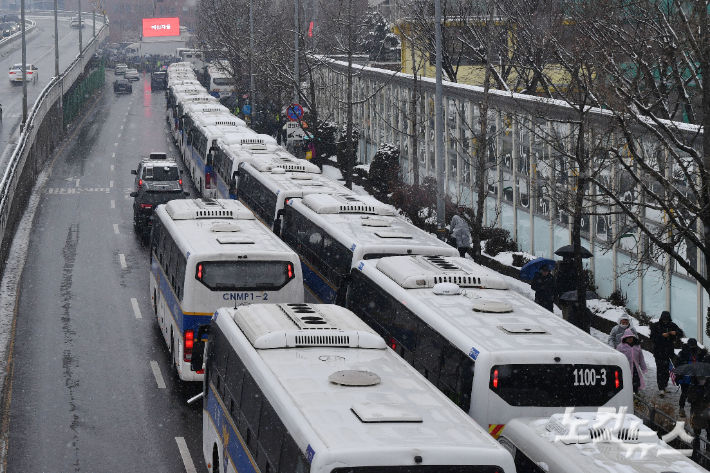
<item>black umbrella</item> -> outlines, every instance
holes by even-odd
[[[686,376],[688,375],[693,376],[710,377],[710,363],[697,362],[679,366],[674,369],[674,373],[678,376]]]
[[[577,290],[573,291],[569,291],[564,293],[560,296],[560,300],[572,302],[577,301]],[[590,300],[599,299],[598,295],[592,291],[586,291],[585,299]]]
[[[555,254],[564,258],[570,257],[574,257],[574,249],[573,245],[567,245],[562,247],[561,247],[555,251]],[[584,247],[581,247],[581,255],[582,259],[591,258],[594,256],[589,250]]]

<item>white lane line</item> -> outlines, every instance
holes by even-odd
[[[125,256],[124,254],[119,254],[120,266],[121,264],[122,269],[127,269],[127,265],[126,261]]]
[[[113,188],[114,186],[114,181],[110,181],[110,188]]]
[[[115,208],[115,200],[111,200],[111,207],[112,209]]]
[[[80,181],[81,180],[77,179],[76,178],[75,187],[79,187],[79,183]]]
[[[118,138],[122,137],[121,136],[121,134],[118,134]]]
[[[112,158],[115,158],[115,152],[112,153]]]
[[[120,128],[122,131],[124,128],[124,127],[122,124]]]
[[[118,143],[116,143],[113,145],[117,147],[118,145]]]
[[[150,364],[159,389],[165,389],[166,387],[163,377],[158,364],[157,361],[151,361]]]
[[[142,315],[140,309],[138,305],[138,302],[136,298],[131,298],[131,302],[133,307],[134,313],[136,319],[142,319]]]
[[[111,165],[110,169],[111,167],[111,171],[114,171],[114,165]]]
[[[186,473],[196,473],[196,470],[185,440],[183,437],[175,437],[183,462],[185,466]]]
[[[119,234],[120,232],[119,233],[119,228],[118,224],[113,224],[113,226],[115,234]]]

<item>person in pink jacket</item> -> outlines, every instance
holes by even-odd
[[[621,343],[617,346],[617,350],[626,355],[632,369],[632,382],[634,394],[645,387],[645,383],[642,374],[648,371],[637,335],[628,328],[623,335]]]

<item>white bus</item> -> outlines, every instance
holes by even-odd
[[[264,224],[273,229],[275,233],[280,234],[280,216],[287,200],[293,198],[299,198],[309,194],[352,194],[352,191],[336,181],[320,174],[320,169],[306,160],[293,160],[285,161],[283,166],[275,166],[270,162],[240,163],[237,190],[237,198],[246,204]]]
[[[297,256],[282,242],[254,218],[253,214],[235,200],[175,200],[159,206],[155,212],[151,237],[150,293],[154,312],[181,379],[189,381],[201,380],[203,375],[189,370],[195,331],[199,325],[209,323],[209,318],[217,308],[227,305],[269,302],[302,302],[304,297],[301,272]]]
[[[224,106],[217,102],[210,102],[206,103],[185,101],[179,105],[181,106],[176,106],[176,110],[175,114],[178,118],[172,131],[173,133],[173,137],[179,148],[182,148],[183,138],[184,123],[181,123],[181,118],[185,117],[191,113],[205,115],[216,115],[229,116],[230,114],[229,110]]]
[[[549,417],[512,419],[498,441],[513,455],[518,473],[598,473],[621,472],[698,473],[707,471],[661,440],[654,431],[644,425],[641,419],[631,414],[620,416],[612,410],[597,412],[576,412],[566,418],[564,414],[556,414]],[[577,430],[573,434],[573,424]]]
[[[284,207],[281,228],[281,238],[300,256],[306,288],[321,302],[344,305],[351,268],[361,260],[391,255],[459,255],[457,250],[397,216],[395,209],[371,197],[352,194],[331,195],[311,194],[299,199],[293,199]]]
[[[172,127],[177,127],[178,121],[182,113],[181,108],[185,106],[187,103],[218,104],[218,101],[213,97],[207,94],[202,86],[174,86],[167,89],[167,112],[168,120]]]
[[[534,416],[548,416],[572,407],[582,411],[633,406],[633,392],[629,363],[625,356],[510,289],[502,278],[470,260],[458,257],[398,256],[357,262],[347,296],[347,306],[383,337],[388,345],[436,385],[476,421],[497,437],[512,418]]]
[[[414,370],[388,349],[378,336],[349,311],[337,306],[298,304],[280,304],[218,309],[209,327],[203,402],[203,455],[209,472],[272,473],[513,473],[515,469],[509,453]],[[194,367],[203,367],[196,355]]]
[[[228,97],[234,93],[236,88],[236,83],[232,75],[227,71],[228,67],[225,63],[220,66],[213,63],[206,67],[205,84],[210,95],[220,99]]]
[[[207,126],[214,125],[221,125],[234,126],[240,128],[239,133],[246,133],[255,134],[251,129],[247,128],[245,122],[232,114],[223,106],[219,102],[201,103],[193,103],[189,101],[184,101],[178,108],[179,119],[178,120],[178,127],[184,139],[178,141],[179,149],[187,167],[190,163],[190,154],[186,139],[192,129],[199,125]]]

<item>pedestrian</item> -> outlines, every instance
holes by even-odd
[[[623,333],[622,342],[617,346],[617,350],[626,355],[632,370],[632,385],[634,393],[638,393],[639,389],[645,389],[645,382],[642,375],[648,371],[641,347],[640,347],[637,334],[628,329]]]
[[[633,327],[633,323],[630,316],[627,314],[623,314],[618,318],[618,323],[611,331],[608,338],[608,345],[613,348],[615,348],[621,343],[622,337],[624,333],[629,328],[634,334],[638,336],[636,329]]]
[[[695,338],[689,338],[682,348],[675,361],[675,367],[687,364],[710,361],[708,350],[703,347],[699,346]],[[680,415],[681,418],[686,417],[685,408],[688,392],[691,382],[691,376],[684,376],[676,379],[681,389],[681,393],[679,401]]]
[[[586,305],[585,301],[580,302],[576,301],[571,304],[568,316],[568,321],[586,333],[591,333],[591,323],[593,316],[592,312]]]
[[[531,284],[531,288],[535,291],[535,302],[549,311],[553,313],[554,306],[553,302],[556,294],[555,283],[554,279],[549,270],[548,266],[543,264],[536,273]]]
[[[688,388],[688,392],[687,399],[690,405],[690,414],[691,412],[690,425],[694,433],[693,448],[693,452],[694,458],[700,446],[699,438],[702,430],[704,429],[707,431],[709,423],[708,414],[708,409],[710,406],[710,392],[709,385],[707,381],[707,377],[699,377],[693,376]]]
[[[565,257],[563,260],[558,262],[556,270],[556,286],[559,296],[570,291],[577,290],[577,277],[574,262],[571,258]]]
[[[470,228],[467,222],[461,217],[463,209],[459,208],[453,217],[450,224],[450,231],[453,239],[455,239],[455,245],[457,248],[461,257],[465,257],[466,253],[471,245],[471,239]]]
[[[650,338],[653,343],[653,354],[657,368],[657,385],[659,390],[659,394],[662,398],[669,390],[668,384],[669,376],[669,363],[674,354],[674,341],[682,337],[683,332],[672,320],[669,311],[663,311],[658,322],[650,324]]]

